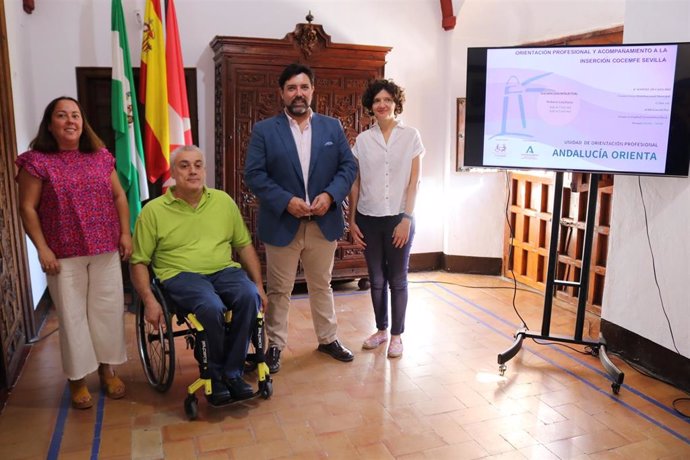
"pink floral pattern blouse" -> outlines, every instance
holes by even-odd
[[[114,202],[110,176],[114,169],[115,159],[107,149],[102,149],[94,153],[84,153],[77,150],[46,153],[33,150],[28,151],[17,157],[16,163],[19,168],[23,168],[31,175],[43,181],[38,213],[43,233],[48,245],[58,259],[94,255],[111,252],[118,250],[120,233],[119,218]]]

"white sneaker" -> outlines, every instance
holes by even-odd
[[[368,350],[377,348],[379,346],[384,343],[388,341],[388,335],[386,331],[378,331],[372,335],[363,342],[362,348]]]

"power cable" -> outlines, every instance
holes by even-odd
[[[59,330],[59,327],[56,327],[56,328],[46,334],[45,335],[36,337],[27,341],[27,344],[32,345],[37,343],[45,339],[51,335]]]
[[[509,206],[511,198],[510,179],[508,171],[506,169],[504,173],[506,181],[506,194],[505,215],[507,226],[508,224],[510,238],[509,239],[509,250],[507,260],[510,264],[510,271],[514,285],[513,288],[512,307],[525,329],[529,330],[528,325],[519,312],[516,305],[517,290],[518,290],[516,277],[514,271],[513,248],[514,234],[514,230],[510,221],[509,214]]]
[[[678,354],[681,354],[676,344],[671,323],[666,310],[663,299],[662,294],[658,280],[656,268],[655,259],[650,236],[647,212],[644,196],[641,183],[641,176],[638,176],[638,185],[642,202],[646,234],[651,257],[654,281],[656,285],[659,298],[661,305],[662,311],[665,317],[668,327],[674,348]]]
[[[464,288],[475,289],[508,289],[515,290],[516,288],[512,286],[490,286],[472,285],[468,285],[460,283],[446,281],[434,280],[417,280],[415,281],[408,281],[409,284],[415,283],[422,284],[427,283],[440,284],[444,284],[456,286]],[[539,296],[543,296],[543,293],[535,290],[524,288],[519,288],[518,286],[517,290],[531,293]]]

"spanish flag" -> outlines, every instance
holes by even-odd
[[[140,100],[145,106],[144,147],[146,162],[146,168],[149,180],[154,183],[162,178],[164,183],[170,179],[169,165],[170,143],[168,108],[168,96],[164,28],[162,24],[161,5],[160,0],[146,0],[146,4],[142,45],[140,79]]]
[[[142,43],[140,82],[140,98],[145,107],[144,149],[149,180],[155,182],[162,179],[164,189],[171,185],[169,158],[171,152],[180,146],[192,144],[191,126],[176,12],[173,0],[146,0],[145,22]]]

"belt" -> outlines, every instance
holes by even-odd
[[[304,216],[299,218],[301,222],[302,221],[312,221],[316,220],[316,216]]]

